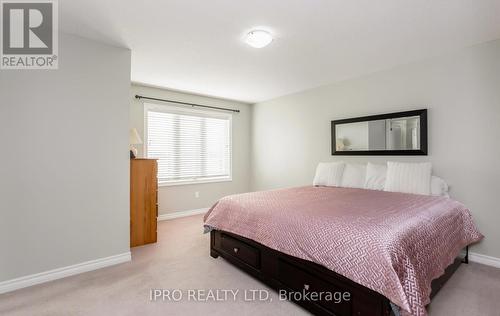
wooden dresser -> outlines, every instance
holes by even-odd
[[[157,161],[153,159],[130,159],[130,246],[133,247],[157,242],[157,220],[158,210],[157,197],[158,193],[157,174]]]

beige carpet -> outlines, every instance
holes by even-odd
[[[238,294],[236,301],[218,302],[199,302],[184,300],[177,302],[162,301],[150,302],[150,288],[175,289],[240,289],[240,294],[245,289],[267,289],[264,285],[229,264],[222,259],[213,259],[208,255],[209,243],[208,235],[202,235],[202,216],[193,216],[159,223],[159,239],[157,244],[132,249],[132,262],[87,273],[0,295],[0,315],[176,315],[307,315],[306,311],[292,303],[279,300],[276,294],[272,292],[272,301],[245,301],[243,295]],[[472,263],[460,267],[453,277],[435,298],[428,311],[431,316],[443,315],[470,316],[500,315],[500,270]],[[184,291],[184,299],[188,295]]]

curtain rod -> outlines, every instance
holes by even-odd
[[[139,95],[135,95],[136,100],[137,99],[145,99],[157,101],[167,102],[185,105],[188,105],[194,107],[200,107],[213,109],[218,110],[236,112],[234,113],[239,113],[240,111],[241,110],[225,108],[212,106],[196,104],[193,103],[183,102],[172,100],[156,98]]]

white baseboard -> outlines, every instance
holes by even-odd
[[[500,268],[500,258],[493,257],[476,253],[472,252],[469,252],[469,261],[486,265],[498,268]]]
[[[197,209],[184,211],[180,211],[168,213],[166,214],[162,214],[158,216],[158,221],[170,220],[172,219],[184,217],[206,213],[209,209],[210,208],[200,208],[202,209]]]
[[[126,252],[126,253],[98,259],[84,262],[77,264],[56,269],[43,272],[22,277],[1,282],[0,283],[0,294],[31,286],[38,284],[47,282],[78,274],[126,262],[131,261],[131,252]]]

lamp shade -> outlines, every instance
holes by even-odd
[[[336,141],[336,150],[339,151],[343,151],[345,148],[345,144],[343,139],[341,138],[337,138]]]
[[[136,128],[132,128],[131,130],[130,128],[129,142],[131,145],[138,144],[142,144],[143,142]]]

